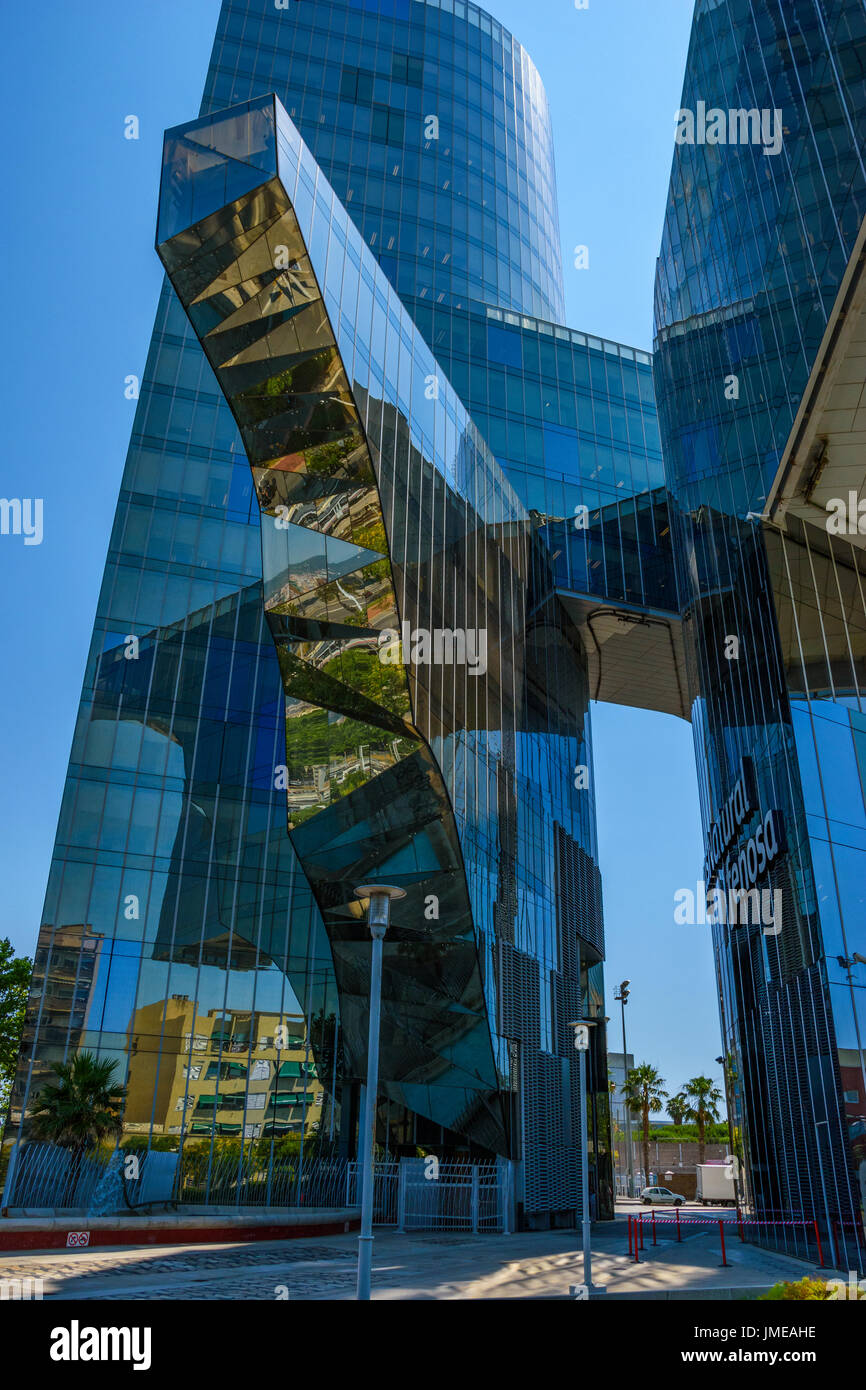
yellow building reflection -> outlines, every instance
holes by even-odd
[[[272,1136],[316,1134],[322,1118],[323,1090],[309,1044],[303,1016],[214,1008],[201,1015],[187,996],[177,995],[142,1007],[135,1012],[129,1034],[130,1061],[124,1127],[125,1133],[191,1137],[216,1135],[249,1139]]]

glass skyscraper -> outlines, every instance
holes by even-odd
[[[862,529],[832,534],[830,500],[864,493],[863,219],[866,212],[866,12],[859,0],[697,0],[681,107],[697,122],[704,113],[706,139],[690,139],[687,117],[675,153],[656,287],[655,379],[675,530],[674,551],[687,626],[689,687],[705,833],[710,837],[746,766],[753,778],[752,810],[723,853],[728,889],[742,882],[738,856],[755,832],[755,815],[775,810],[783,844],[755,886],[783,894],[780,928],[723,924],[713,926],[729,1092],[748,1194],[767,1219],[816,1217],[840,1268],[862,1267],[866,1156],[866,595]],[[808,1250],[808,1228],[788,1226],[774,1238],[791,1250]]]
[[[394,1153],[502,1155],[518,1162],[517,1196],[526,1221],[568,1220],[580,1203],[581,1102],[571,1022],[603,1016],[603,942],[588,707],[593,669],[560,586],[637,602],[670,580],[662,468],[649,355],[565,329],[552,140],[544,88],[526,51],[484,11],[461,3],[331,3],[279,9],[264,0],[225,0],[198,121],[167,137],[157,242],[167,270],[121,489],[56,843],[8,1140],[55,1061],[82,1047],[115,1059],[129,1090],[124,1130],[153,1145],[354,1151],[365,1061],[369,940],[354,887],[384,877],[407,889],[386,941],[378,1141]],[[587,1102],[591,1192],[598,1215],[612,1211],[603,1023],[593,1036]],[[420,630],[434,645],[429,662],[408,649]],[[459,645],[436,656],[440,636]]]
[[[583,1112],[595,1214],[612,1215],[601,914],[589,708],[592,699],[672,712],[694,724],[710,894],[746,890],[782,905],[776,917],[713,924],[728,1098],[742,1193],[789,1251],[809,1253],[815,1220],[837,1264],[862,1264],[866,1150],[864,870],[866,849],[866,581],[857,506],[864,487],[866,34],[860,0],[698,0],[657,279],[654,356],[565,327],[552,141],[545,92],[528,54],[493,18],[463,0],[331,0],[279,9],[268,0],[224,0],[199,118],[167,133],[156,245],[167,270],[121,489],[64,797],[7,1140],[27,1131],[27,1109],[52,1063],[83,1047],[115,1059],[129,1089],[124,1131],[144,1143],[217,1153],[354,1152],[364,1067],[370,946],[357,886],[383,880],[404,888],[385,944],[379,1143],[393,1153],[510,1158],[525,1223],[570,1221],[579,1204]],[[571,1023],[593,1020],[588,1096],[581,1097]],[[828,526],[835,499],[853,497],[854,526]]]

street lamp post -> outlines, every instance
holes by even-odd
[[[589,1029],[597,1025],[595,1020],[581,1019],[568,1024],[574,1031],[574,1042],[579,1058],[579,1075],[581,1126],[581,1176],[582,1198],[582,1237],[584,1280],[587,1295],[603,1293],[604,1288],[592,1284],[592,1263],[588,1172],[587,1076],[586,1057],[589,1045]]]
[[[378,1081],[382,961],[384,938],[390,922],[391,900],[405,898],[405,890],[394,886],[367,884],[354,889],[358,898],[369,900],[367,918],[373,942],[372,948],[366,1092],[363,1123],[359,1139],[359,1145],[363,1166],[357,1288],[357,1299],[369,1301],[371,1294],[372,1246],[375,1135]]]
[[[631,1198],[634,1194],[634,1165],[630,1107],[624,1090],[624,1101],[628,1163],[628,1194]],[[628,1055],[627,1050],[625,1016],[625,1006],[628,1001],[630,980],[626,979],[619,986],[619,992],[614,994],[615,999],[621,1003],[622,1025],[624,1082],[628,1075],[627,1059]]]

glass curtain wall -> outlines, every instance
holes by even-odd
[[[676,146],[656,284],[655,380],[668,480],[674,506],[674,549],[683,604],[689,611],[691,697],[705,834],[718,822],[747,757],[755,770],[754,810],[777,811],[785,843],[756,886],[783,895],[782,930],[724,925],[714,927],[723,1029],[747,1190],[766,1218],[817,1216],[827,1241],[847,1240],[848,1267],[862,1257],[863,1170],[851,1077],[859,1068],[856,983],[836,959],[839,876],[828,878],[829,825],[862,823],[855,728],[863,661],[857,638],[862,616],[853,601],[857,565],[845,564],[844,618],[831,616],[840,601],[825,558],[825,585],[804,587],[804,556],[816,554],[804,537],[783,539],[760,519],[866,208],[866,16],[860,3],[796,0],[782,6],[767,0],[697,0],[681,108],[695,119],[718,110],[724,120],[725,138],[685,139]],[[798,652],[796,632],[826,618],[835,636],[848,629],[831,684],[810,645]],[[823,784],[825,802],[815,811],[816,739],[825,727],[836,731],[839,762]],[[768,1237],[793,1250],[809,1250],[805,1228],[790,1227]],[[844,920],[863,932],[858,889],[845,885]],[[819,611],[808,614],[810,589]]]

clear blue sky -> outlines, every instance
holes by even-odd
[[[35,942],[82,675],[134,406],[123,397],[124,377],[142,372],[161,278],[153,238],[162,130],[197,114],[219,0],[149,0],[145,5],[49,0],[44,5],[5,7],[2,22],[7,54],[0,96],[6,140],[6,327],[1,348],[7,437],[0,490],[4,496],[45,498],[44,541],[24,548],[21,538],[0,537],[0,590],[6,599],[0,634],[0,751],[4,794],[0,802],[0,932],[29,953]],[[530,50],[548,89],[554,119],[569,321],[575,327],[644,348],[651,348],[652,291],[693,0],[590,0],[589,10],[574,10],[572,0],[491,0],[490,9]],[[707,930],[673,925],[673,892],[697,880],[702,858],[690,727],[669,717],[606,706],[594,708],[600,839],[608,946],[609,1012],[614,1013],[611,983],[630,976],[629,1048],[657,1065],[675,1089],[693,1072],[711,1070],[720,1046]],[[590,270],[574,271],[570,249],[579,242],[590,247]],[[140,119],[141,139],[123,139],[123,119],[132,113]]]

